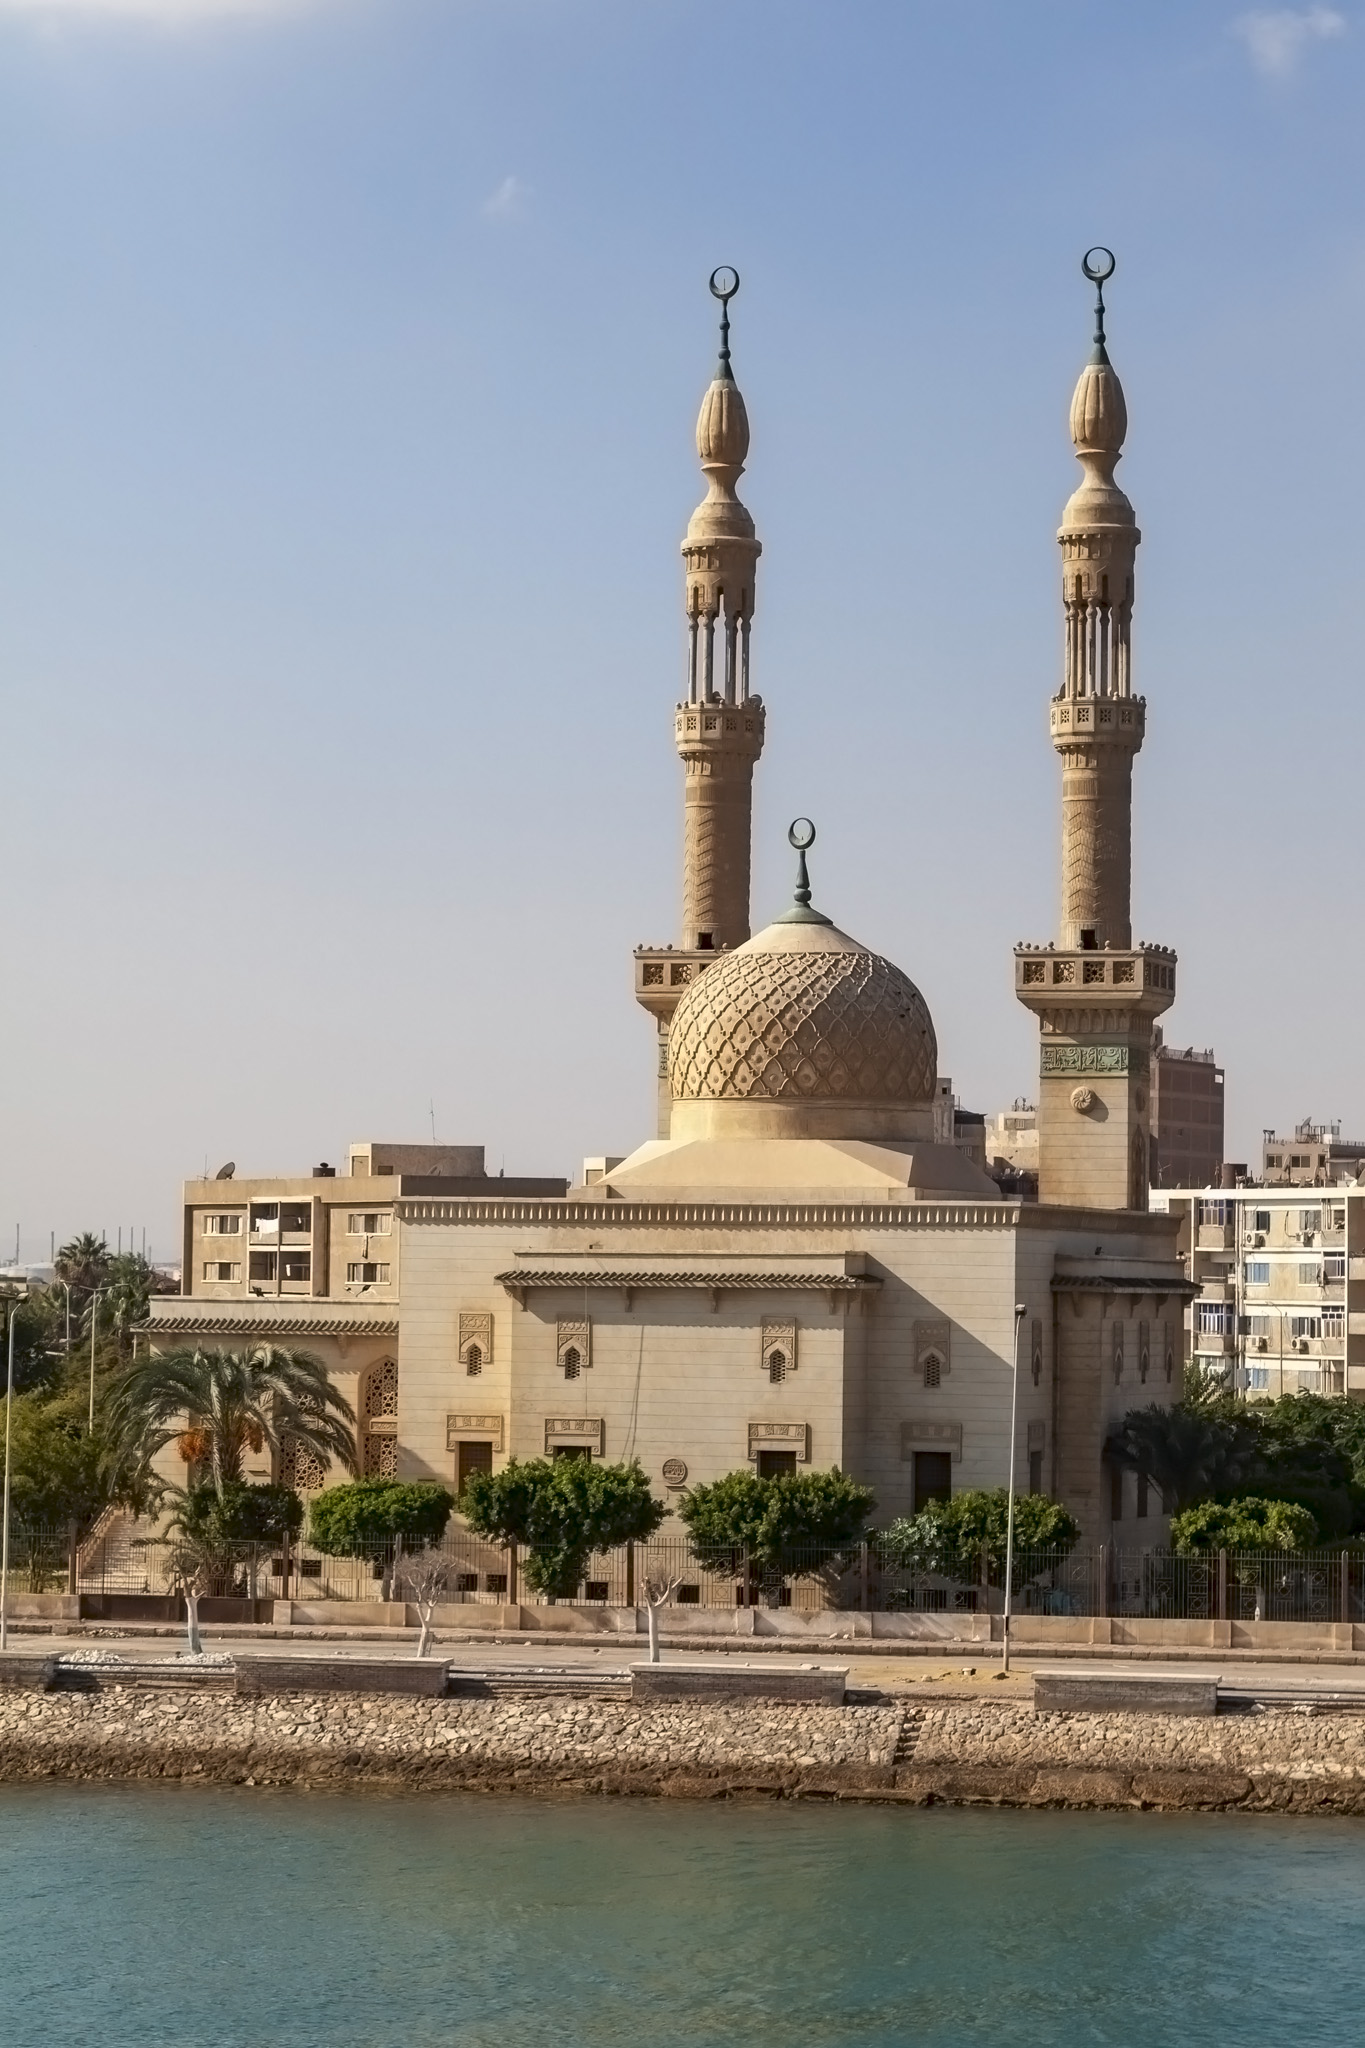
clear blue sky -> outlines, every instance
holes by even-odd
[[[1261,1125],[1320,1114],[1363,1130],[1361,496],[1365,12],[1027,0],[739,0],[724,8],[627,0],[0,0],[0,680],[5,702],[0,1241],[43,1256],[49,1233],[132,1224],[173,1253],[179,1179],[233,1157],[243,1172],[300,1171],[368,1136],[457,1140],[485,1143],[495,1172],[569,1172],[586,1151],[627,1151],[651,1132],[652,1032],[630,997],[630,947],[676,938],[681,784],[670,729],[682,658],[679,540],[700,489],[691,432],[715,350],[710,268],[739,266],[733,349],[754,432],[745,492],[764,542],[753,667],[770,715],[756,809],[755,923],[786,900],[790,816],[817,818],[816,901],[920,982],[959,1095],[987,1111],[1034,1090],[1036,1029],[1012,1000],[1010,946],[1056,926],[1058,778],[1045,723],[1060,656],[1056,521],[1077,474],[1064,423],[1090,327],[1079,254],[1097,240],[1118,251],[1109,332],[1133,422],[1121,475],[1142,523],[1136,660],[1150,731],[1137,771],[1136,932],[1179,949],[1183,987],[1167,1036],[1214,1047],[1227,1067],[1232,1149],[1252,1154]]]

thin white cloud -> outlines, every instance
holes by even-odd
[[[483,215],[491,219],[518,219],[525,213],[529,190],[520,179],[513,175],[507,175],[485,201],[482,208]]]
[[[1293,70],[1306,47],[1312,43],[1338,38],[1347,32],[1346,18],[1333,8],[1317,5],[1301,11],[1286,9],[1258,11],[1242,16],[1233,24],[1234,32],[1244,41],[1255,69],[1268,76],[1283,76]]]
[[[257,16],[296,10],[308,0],[0,0],[0,16],[24,16],[39,20],[139,20],[174,27],[191,26],[199,22],[231,16]]]

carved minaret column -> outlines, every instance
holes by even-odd
[[[1041,1200],[1106,1208],[1147,1208],[1151,1022],[1174,1001],[1176,955],[1159,945],[1133,948],[1131,925],[1131,790],[1133,761],[1145,732],[1145,699],[1132,695],[1132,626],[1135,552],[1140,538],[1132,506],[1113,478],[1128,426],[1124,393],[1107,354],[1102,286],[1115,268],[1109,251],[1094,249],[1082,262],[1097,291],[1093,349],[1073,395],[1069,428],[1085,477],[1065,508],[1059,537],[1063,558],[1064,664],[1062,687],[1050,706],[1051,737],[1062,764],[1062,889],[1060,945],[1016,948],[1016,994],[1040,1019],[1042,1041],[1039,1110]]]
[[[715,953],[743,943],[749,936],[752,776],[764,739],[764,706],[750,688],[750,640],[759,545],[752,518],[735,492],[749,450],[749,423],[730,361],[728,306],[740,283],[733,269],[713,272],[710,288],[722,306],[719,364],[702,403],[696,434],[698,455],[709,489],[691,519],[683,544],[687,649],[685,694],[675,711],[675,742],[684,767],[683,922],[680,948],[638,949],[635,969],[637,998],[655,1017],[659,1033],[659,1135],[667,1136],[671,1108],[666,1079],[667,1034],[673,1013],[686,989]]]

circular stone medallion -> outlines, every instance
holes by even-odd
[[[666,1485],[672,1488],[681,1488],[686,1482],[688,1471],[685,1461],[679,1458],[672,1457],[665,1460],[662,1467],[662,1476]]]

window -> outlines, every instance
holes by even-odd
[[[1325,1254],[1322,1275],[1324,1282],[1343,1282],[1346,1277],[1346,1258],[1343,1252]]]
[[[457,1494],[462,1494],[471,1474],[475,1472],[493,1472],[493,1445],[491,1441],[460,1441],[457,1446],[456,1457],[456,1470]]]
[[[295,1234],[303,1234],[311,1232],[311,1204],[307,1202],[281,1204],[280,1225],[282,1231]]]
[[[347,1264],[347,1285],[389,1285],[391,1269],[389,1264],[369,1261],[354,1261]]]
[[[1327,1305],[1322,1312],[1322,1334],[1324,1338],[1342,1338],[1345,1334],[1345,1311],[1343,1306]]]
[[[250,1214],[250,1228],[252,1233],[258,1235],[277,1235],[279,1230],[279,1204],[275,1202],[251,1203]]]
[[[560,1361],[566,1380],[573,1380],[579,1377],[581,1369],[581,1356],[577,1348],[571,1345],[563,1353]]]
[[[1270,1372],[1268,1367],[1251,1367],[1246,1374],[1246,1386],[1249,1391],[1268,1391],[1270,1382]]]
[[[1268,1314],[1252,1314],[1246,1317],[1247,1334],[1255,1338],[1268,1338],[1270,1334],[1271,1318]]]
[[[914,1512],[918,1513],[933,1501],[951,1499],[952,1489],[951,1453],[918,1451],[914,1455],[913,1474]]]
[[[242,1219],[241,1214],[214,1214],[204,1216],[202,1220],[203,1235],[241,1235]]]
[[[1266,1158],[1266,1163],[1268,1167],[1274,1167],[1278,1168],[1282,1164],[1281,1155],[1278,1153],[1267,1153]]]
[[[774,1384],[779,1384],[786,1380],[788,1367],[785,1353],[780,1349],[774,1349],[769,1354],[767,1360],[770,1382]]]
[[[1330,1212],[1329,1227],[1334,1230],[1345,1229],[1345,1208],[1335,1208]]]
[[[1302,1169],[1309,1167],[1311,1163],[1310,1155],[1304,1154],[1290,1154],[1288,1163],[1291,1169],[1297,1168]]]
[[[287,1252],[283,1254],[282,1273],[283,1280],[287,1282],[311,1282],[311,1254],[307,1252]]]
[[[796,1474],[797,1454],[793,1451],[760,1449],[757,1455],[758,1478],[773,1478]]]
[[[1302,1234],[1312,1234],[1321,1230],[1322,1224],[1322,1213],[1320,1209],[1303,1209],[1298,1212],[1299,1216],[1299,1229]]]
[[[251,1282],[274,1282],[276,1278],[278,1255],[272,1251],[253,1251],[249,1254],[249,1278]]]
[[[1231,1304],[1221,1302],[1201,1300],[1198,1304],[1198,1330],[1203,1333],[1223,1335],[1232,1334],[1234,1310]]]
[[[1322,1268],[1315,1262],[1302,1262],[1298,1264],[1297,1273],[1298,1283],[1302,1285],[1315,1286],[1319,1285],[1322,1277]]]
[[[1227,1201],[1201,1201],[1199,1219],[1202,1224],[1225,1225],[1232,1220],[1233,1204]]]
[[[203,1268],[203,1277],[205,1281],[218,1283],[241,1281],[241,1263],[215,1260],[205,1262]]]
[[[1301,1315],[1290,1317],[1291,1338],[1317,1339],[1321,1334],[1321,1319],[1317,1316]]]
[[[1035,1494],[1040,1494],[1043,1489],[1043,1452],[1039,1450],[1029,1452],[1029,1492]]]
[[[392,1212],[376,1212],[354,1212],[348,1214],[347,1235],[356,1236],[390,1235],[392,1224]]]
[[[1254,1211],[1253,1230],[1267,1235],[1271,1228],[1271,1211],[1267,1209],[1259,1209]]]
[[[1268,1285],[1270,1280],[1270,1261],[1260,1260],[1250,1260],[1246,1267],[1246,1281],[1249,1286]]]
[[[941,1386],[944,1368],[944,1360],[940,1353],[931,1350],[924,1355],[922,1362],[923,1383],[928,1390]]]
[[[476,1343],[472,1343],[467,1346],[465,1354],[465,1367],[467,1376],[478,1376],[482,1373],[483,1356],[481,1347]]]
[[[559,1443],[552,1445],[552,1459],[567,1458],[591,1461],[591,1448],[585,1444]]]

